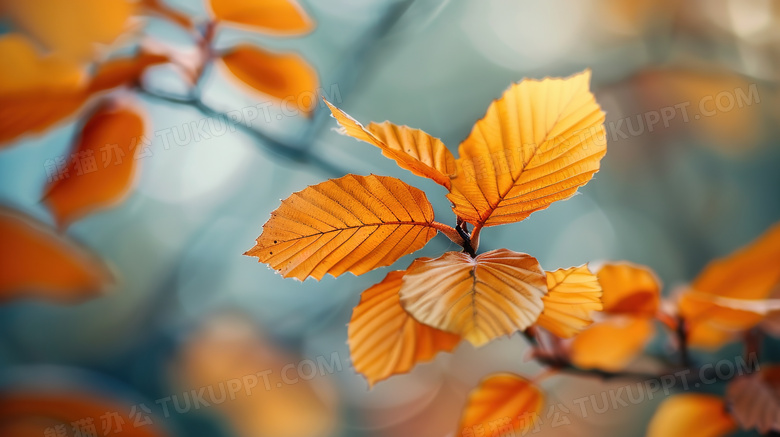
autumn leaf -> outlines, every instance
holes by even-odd
[[[239,45],[227,51],[221,58],[222,64],[232,76],[254,90],[294,106],[304,114],[309,114],[316,106],[311,99],[304,99],[300,96],[309,96],[314,99],[319,82],[315,70],[300,56],[288,53],[284,54],[273,53],[250,45]]]
[[[643,266],[625,262],[618,263],[607,263],[600,268],[597,276],[603,290],[603,296],[604,312],[611,314],[625,314],[639,316],[654,317],[658,311],[662,286],[660,281],[653,271]]]
[[[125,437],[162,437],[168,435],[152,423],[141,426],[132,426],[140,416],[133,416],[129,414],[134,407],[109,399],[85,393],[40,393],[32,391],[8,391],[0,396],[0,435],[12,436],[49,436],[53,430],[62,427],[67,430],[78,430],[76,435],[85,435],[80,431],[83,424],[91,423],[98,429],[105,425],[107,420],[111,431],[119,424],[120,431],[110,434]],[[86,435],[93,435],[87,427]],[[62,435],[74,435],[69,432]]]
[[[570,338],[577,334],[593,322],[591,315],[593,311],[599,311],[603,309],[601,298],[602,290],[597,277],[589,269],[587,265],[546,272],[548,293],[542,298],[544,308],[536,323],[556,335],[563,338]]]
[[[418,363],[429,361],[438,353],[442,351],[450,352],[460,343],[460,337],[420,323],[410,316],[401,306],[399,292],[405,271],[392,271],[382,281],[366,290],[362,293],[360,303],[354,308],[351,320],[348,325],[348,338],[351,360],[356,370],[365,376],[370,386],[393,375],[407,372]],[[416,264],[429,260],[428,258],[419,258],[407,270],[412,269]]]
[[[423,192],[393,177],[349,175],[311,186],[290,196],[271,215],[255,245],[245,255],[256,256],[262,262],[266,263],[286,277],[293,277],[303,280],[309,276],[320,279],[327,273],[338,276],[348,271],[360,275],[378,267],[390,265],[402,256],[422,248],[444,225],[434,222],[433,209]]]
[[[734,420],[728,413],[723,400],[715,395],[690,393],[675,395],[665,400],[659,407],[650,422],[646,436],[651,437],[719,437],[727,435],[736,429]]]
[[[0,55],[4,60],[0,66],[0,146],[27,132],[39,132],[77,111],[86,99],[83,91],[86,81],[85,74],[78,65],[55,54],[42,56],[27,39],[17,34],[0,35]]]
[[[343,133],[381,148],[383,155],[395,161],[401,167],[410,171],[416,175],[429,178],[448,189],[451,185],[450,178],[455,175],[456,169],[454,157],[441,140],[433,137],[421,130],[410,128],[406,126],[398,126],[386,121],[380,124],[372,123],[366,128],[356,120],[329,102],[325,100],[333,115],[342,127]]]
[[[726,395],[732,414],[743,429],[756,429],[763,435],[771,435],[770,432],[780,432],[780,367],[776,366],[763,367],[760,371],[750,374],[741,376],[735,379],[728,385]]]
[[[477,122],[468,138],[460,145],[457,163],[457,177],[452,180],[452,192],[448,195],[457,216],[477,226],[491,226],[521,221],[532,213],[546,208],[553,202],[571,197],[579,187],[587,183],[599,169],[600,161],[606,152],[606,138],[603,125],[604,115],[589,88],[590,70],[565,79],[525,80],[510,87],[502,97],[491,104],[484,118]]]
[[[101,64],[90,82],[87,91],[89,93],[95,93],[118,87],[124,85],[136,83],[141,77],[144,71],[151,66],[167,62],[169,60],[167,56],[142,51],[137,56],[114,59]]]
[[[109,102],[98,108],[85,123],[75,144],[66,171],[62,173],[62,178],[52,181],[47,187],[43,200],[54,216],[60,227],[64,227],[81,217],[96,210],[108,208],[121,202],[129,192],[133,182],[138,161],[134,157],[138,147],[143,147],[141,140],[145,132],[144,116],[135,108],[123,103]]]
[[[97,44],[108,45],[115,41],[117,37],[129,29],[129,19],[135,11],[136,2],[125,0],[73,0],[66,2],[55,0],[39,0],[27,2],[8,0],[2,0],[0,7],[4,15],[8,17],[27,34],[55,53],[79,61],[89,61],[95,56]]]
[[[640,353],[652,338],[654,331],[653,320],[646,318],[639,318],[627,316],[615,316],[592,325],[574,337],[570,350],[570,359],[573,364],[583,369],[599,369],[610,372],[615,372],[623,369]]]
[[[528,380],[518,375],[507,373],[501,373],[488,376],[469,394],[467,404],[461,415],[458,436],[481,435],[480,431],[486,435],[491,430],[489,423],[501,430],[492,435],[513,435],[515,431],[520,432],[524,426],[532,426],[542,411],[544,400],[544,394],[538,387]]]
[[[212,15],[215,19],[252,27],[259,31],[270,33],[289,35],[298,35],[307,33],[313,30],[315,24],[295,0],[265,0],[261,1],[247,0],[208,0]]]
[[[415,319],[427,325],[459,335],[476,346],[480,346],[500,336],[524,330],[535,322],[542,310],[542,298],[547,291],[545,274],[534,257],[504,249],[499,249],[481,254],[474,258],[465,253],[449,252],[438,258],[418,263],[404,275],[400,293],[402,305]]]
[[[106,266],[92,253],[66,237],[59,235],[47,226],[28,216],[19,212],[0,207],[0,235],[3,235],[3,243],[0,247],[0,258],[4,261],[0,265],[0,302],[27,297],[34,297],[63,302],[77,302],[96,295],[106,288],[114,279]]]

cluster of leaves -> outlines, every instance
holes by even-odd
[[[315,92],[319,83],[316,71],[301,57],[292,53],[276,53],[246,44],[216,50],[214,42],[220,28],[230,27],[282,37],[297,36],[313,31],[314,22],[294,0],[271,0],[260,2],[244,0],[205,0],[208,16],[198,20],[172,9],[158,0],[79,0],[67,3],[48,0],[33,2],[0,2],[0,10],[13,29],[0,37],[0,54],[5,60],[0,68],[0,148],[8,147],[27,136],[48,130],[66,122],[76,121],[77,129],[66,158],[49,159],[45,164],[48,180],[42,199],[60,230],[89,214],[118,205],[128,197],[149,148],[150,122],[135,94],[150,94],[147,71],[160,68],[177,74],[195,100],[211,66],[220,66],[226,77],[276,103],[304,92]],[[97,257],[71,239],[52,231],[49,226],[19,211],[3,208],[0,212],[0,228],[12,231],[0,251],[5,262],[0,287],[0,299],[5,300],[33,294],[63,301],[81,300],[113,283],[110,271]],[[152,18],[161,19],[190,36],[192,47],[176,47],[144,31],[143,23]],[[308,117],[312,107],[300,107],[300,113]],[[297,98],[287,104],[297,104]]]
[[[476,124],[455,158],[441,141],[420,130],[385,122],[363,125],[328,102],[342,133],[377,146],[401,167],[446,187],[458,223],[453,227],[434,221],[433,209],[423,192],[393,177],[349,175],[311,186],[290,196],[272,213],[254,247],[247,252],[285,276],[302,280],[350,272],[357,275],[385,266],[421,248],[440,231],[464,249],[460,252],[448,252],[437,258],[417,258],[404,270],[391,271],[381,282],[364,291],[347,327],[352,364],[372,385],[431,359],[438,353],[452,351],[463,339],[478,347],[500,337],[522,331],[533,345],[533,356],[548,367],[544,375],[568,371],[604,377],[620,376],[637,359],[656,332],[656,320],[673,332],[683,368],[691,366],[688,347],[718,347],[761,324],[777,324],[778,301],[770,299],[780,283],[780,226],[773,229],[751,246],[711,265],[683,292],[663,301],[660,282],[651,269],[625,262],[605,263],[593,272],[587,265],[546,272],[532,256],[503,248],[478,254],[480,231],[485,227],[520,221],[558,200],[569,198],[597,172],[606,148],[603,126],[604,116],[589,89],[589,71],[564,79],[525,80],[510,87]],[[732,382],[729,407],[707,395],[693,394],[671,399],[658,412],[650,428],[651,435],[683,435],[711,418],[711,435],[732,430],[737,419],[746,429],[777,430],[780,405],[774,369]],[[546,396],[538,384],[521,375],[501,373],[487,376],[470,395],[460,421],[459,435],[475,435],[475,430],[509,417],[514,419],[510,427],[520,430],[521,419],[540,413]],[[760,402],[745,394],[759,386]]]

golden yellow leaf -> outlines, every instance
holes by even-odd
[[[457,436],[502,435],[514,435],[515,431],[519,432],[528,427],[532,427],[542,412],[544,400],[544,393],[530,381],[518,375],[507,373],[497,373],[489,376],[482,380],[477,388],[471,391],[465,408],[462,412]]]
[[[356,120],[326,100],[326,102],[334,117],[342,127],[342,133],[374,145],[381,149],[383,155],[395,161],[401,167],[410,171],[416,175],[429,178],[448,189],[451,187],[450,177],[455,175],[456,171],[455,158],[440,139],[433,137],[421,130],[410,128],[406,126],[398,126],[386,121],[382,123],[372,123],[366,128]]]
[[[665,400],[658,408],[650,422],[646,436],[651,437],[719,437],[727,435],[736,429],[734,420],[728,413],[723,400],[716,396],[708,394],[695,394],[691,393],[675,395]]]
[[[570,338],[577,334],[593,322],[591,315],[593,311],[601,311],[603,307],[601,299],[602,291],[597,277],[589,269],[587,265],[562,269],[546,273],[548,293],[542,299],[544,308],[536,323],[556,335],[563,338]]]
[[[501,98],[491,104],[484,118],[477,122],[468,138],[460,145],[457,163],[457,177],[452,180],[452,192],[448,195],[458,216],[478,226],[491,226],[523,220],[532,213],[546,208],[553,202],[571,197],[579,187],[587,183],[599,169],[600,161],[606,152],[606,137],[603,124],[604,115],[589,88],[590,70],[565,79],[525,80],[510,87]]]
[[[312,99],[316,99],[316,91],[319,83],[316,71],[302,58],[295,54],[282,54],[274,53],[249,45],[240,45],[231,49],[221,57],[222,63],[230,73],[246,85],[259,92],[279,100],[296,108],[304,114],[308,114],[317,106]]]
[[[137,82],[145,70],[150,66],[167,62],[169,60],[167,56],[145,52],[141,52],[137,56],[124,58],[115,59],[101,64],[90,82],[88,88],[88,93],[94,93]]]
[[[145,132],[144,119],[138,108],[123,104],[112,102],[99,107],[84,124],[79,137],[71,152],[71,158],[62,178],[49,182],[43,200],[54,216],[60,227],[64,227],[79,218],[96,210],[111,207],[121,202],[129,192],[134,181],[138,161],[135,156],[138,147],[143,147],[142,138]]]
[[[249,0],[208,0],[212,15],[215,19],[253,27],[260,31],[288,35],[297,35],[310,32],[314,27],[314,23],[295,0],[265,0],[261,1]]]
[[[646,267],[624,262],[618,263],[609,263],[600,268],[597,275],[603,290],[602,298],[605,312],[613,314],[625,314],[654,317],[660,304],[661,285],[660,281],[652,271]]]
[[[58,235],[47,226],[21,213],[0,207],[0,235],[3,235],[3,243],[0,247],[0,257],[3,261],[0,265],[0,301],[26,297],[38,297],[65,302],[80,301],[98,294],[112,281],[112,275],[105,266],[97,257],[68,238]]]
[[[389,265],[402,256],[422,248],[437,232],[437,227],[444,226],[434,222],[433,209],[423,192],[393,177],[348,175],[309,187],[290,196],[271,215],[255,245],[245,255],[256,256],[286,277],[293,277],[303,280],[310,276],[319,280],[327,273],[338,276],[348,271],[360,275],[378,267]]]
[[[474,258],[465,253],[449,252],[438,258],[418,263],[404,276],[400,293],[402,306],[417,320],[427,325],[459,335],[476,346],[482,345],[500,336],[524,330],[536,321],[543,308],[542,298],[547,292],[545,275],[536,259],[529,255],[504,249],[499,249],[481,254]]]
[[[29,41],[17,34],[0,35],[0,57],[4,58],[0,66],[0,146],[27,132],[40,132],[77,111],[86,99],[84,89],[86,81],[84,73],[78,65],[55,54],[41,56]]]
[[[780,367],[776,366],[762,367],[759,372],[741,376],[733,380],[727,387],[726,398],[733,416],[743,429],[756,429],[763,435],[770,435],[770,431],[780,432]]]
[[[383,280],[362,293],[360,303],[354,308],[351,320],[348,325],[348,341],[350,348],[351,361],[356,370],[365,376],[370,386],[393,375],[407,372],[418,363],[429,361],[440,351],[452,351],[461,340],[458,336],[420,323],[410,316],[400,304],[399,292],[405,271],[392,271]],[[421,257],[406,270],[411,269],[416,263],[429,260]]]
[[[571,345],[570,355],[572,363],[581,368],[586,369],[594,368],[612,372],[622,370],[642,351],[654,333],[654,325],[651,319],[626,316],[616,316],[594,324],[575,337]]]
[[[86,435],[72,433],[75,427],[79,427],[83,421],[90,422],[101,432],[101,427],[107,413],[116,414],[111,420],[111,430],[115,430],[116,423],[121,423],[121,431],[110,434],[125,437],[162,437],[168,435],[153,423],[142,426],[132,426],[138,418],[130,415],[132,406],[125,403],[84,393],[48,393],[30,390],[31,391],[10,391],[0,395],[0,435],[20,437],[49,436],[58,427],[63,427],[68,435]],[[150,414],[150,418],[153,422],[156,418]],[[139,409],[138,414],[146,414]]]
[[[109,44],[129,28],[128,20],[135,10],[136,2],[128,0],[73,0],[66,2],[55,0],[20,1],[8,0],[0,0],[0,10],[27,34],[54,52],[75,60],[86,61],[92,59],[96,51],[96,44]]]

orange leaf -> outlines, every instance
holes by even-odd
[[[652,337],[654,330],[653,321],[649,319],[624,316],[616,316],[607,320],[593,324],[574,338],[570,350],[571,360],[576,366],[585,369],[595,368],[611,372],[622,370],[635,357],[641,352]]]
[[[0,435],[13,436],[85,435],[95,435],[86,428],[86,432],[71,433],[75,428],[81,430],[80,426],[90,422],[98,430],[108,422],[114,430],[121,427],[121,431],[110,434],[125,437],[161,437],[166,435],[152,424],[141,426],[133,426],[137,417],[129,416],[132,406],[90,395],[78,393],[59,394],[47,393],[32,392],[10,392],[0,396]],[[65,428],[65,434],[58,434],[55,430],[59,427]],[[139,414],[143,414],[139,409]]]
[[[395,178],[371,175],[366,177],[352,174],[308,187],[290,196],[271,215],[254,247],[244,254],[258,257],[260,261],[266,263],[286,277],[294,277],[304,281],[309,275],[319,280],[327,273],[337,276],[349,271],[358,276],[379,267],[390,265],[400,257],[422,248],[437,232],[433,209],[423,192]]]
[[[743,429],[750,429],[755,428],[763,435],[770,435],[770,431],[780,432],[780,366],[763,367],[759,372],[738,377],[729,384],[727,389],[726,398],[729,403],[732,414]]]
[[[439,258],[418,263],[412,267],[404,277],[400,293],[402,305],[415,319],[427,325],[459,335],[476,346],[482,345],[500,336],[524,330],[536,321],[543,308],[542,298],[547,291],[545,275],[536,259],[526,254],[500,249],[478,255],[475,259],[464,253],[448,252]]]
[[[140,52],[137,56],[129,58],[121,58],[102,63],[89,84],[88,92],[93,93],[102,91],[138,81],[143,73],[148,67],[169,61],[167,56],[144,52]]]
[[[659,407],[650,422],[646,436],[651,437],[718,437],[727,435],[736,429],[734,419],[728,414],[723,400],[717,396],[706,394],[679,394],[666,399]]]
[[[45,225],[16,211],[0,208],[0,235],[3,235],[3,243],[0,247],[0,259],[4,260],[0,266],[0,301],[6,301],[17,298],[35,296],[57,301],[79,301],[97,294],[112,281],[112,275],[97,257],[68,238],[58,235]]]
[[[452,351],[460,341],[460,337],[420,323],[410,316],[400,304],[399,292],[405,271],[392,271],[383,280],[362,293],[360,303],[354,308],[351,320],[348,325],[348,341],[350,348],[351,360],[356,370],[366,377],[370,386],[393,375],[407,372],[418,363],[429,361],[440,351]],[[416,263],[429,260],[421,257],[406,270],[413,268]]]
[[[137,161],[134,157],[135,149],[145,132],[143,117],[136,108],[122,105],[106,104],[99,108],[91,115],[82,128],[80,136],[74,147],[67,171],[62,178],[49,184],[43,199],[61,227],[65,227],[75,220],[95,210],[108,208],[121,202],[128,193],[134,180]]]
[[[586,71],[566,79],[548,78],[541,81],[525,80],[510,87],[501,98],[491,104],[484,118],[477,122],[468,138],[460,145],[457,178],[452,179],[452,191],[448,196],[457,215],[467,221],[479,226],[490,226],[521,221],[532,213],[546,208],[553,202],[571,197],[579,187],[587,183],[599,169],[600,161],[606,152],[606,137],[603,124],[604,115],[589,89],[590,71]]]
[[[471,391],[465,408],[461,415],[458,436],[500,435],[514,435],[513,431],[521,431],[524,426],[528,426],[538,419],[544,403],[544,394],[535,384],[520,376],[508,373],[500,373],[491,375],[482,380],[477,388]],[[501,430],[491,434],[490,424]]]
[[[295,0],[265,0],[261,1],[249,0],[209,0],[212,16],[216,19],[253,27],[260,31],[290,35],[296,35],[310,32],[314,27],[314,23]]]
[[[39,132],[77,111],[86,99],[84,88],[85,81],[83,72],[77,64],[56,55],[41,56],[30,42],[20,35],[11,34],[0,36],[0,55],[3,59],[0,69],[0,145],[8,142],[27,132]]]
[[[223,55],[221,59],[223,64],[232,75],[254,90],[292,105],[305,114],[310,113],[316,105],[308,97],[315,99],[316,90],[319,82],[315,71],[303,58],[294,54],[278,54],[270,52],[248,45],[239,45]]]
[[[136,3],[128,0],[73,0],[66,2],[55,0],[37,0],[28,2],[10,1],[2,1],[1,7],[4,15],[10,18],[16,26],[22,29],[33,38],[54,52],[75,60],[84,61],[92,59],[96,51],[96,44],[110,44],[122,33],[128,29],[128,20],[135,10]]]
[[[603,290],[602,298],[605,312],[613,314],[624,314],[653,317],[656,313],[660,304],[661,283],[655,274],[647,267],[622,262],[605,264],[598,272],[598,278]]]
[[[421,130],[410,128],[406,126],[398,126],[386,121],[380,124],[372,123],[366,128],[356,120],[327,101],[325,101],[334,116],[343,129],[342,133],[377,146],[381,149],[383,155],[396,161],[399,166],[410,171],[416,175],[429,178],[448,189],[451,187],[450,177],[456,173],[455,158],[441,140],[433,137]]]
[[[563,338],[570,338],[577,334],[593,322],[591,315],[592,311],[599,311],[603,308],[601,298],[602,292],[601,287],[596,276],[589,270],[587,265],[558,270],[546,273],[548,293],[542,299],[544,308],[536,323],[556,335]]]

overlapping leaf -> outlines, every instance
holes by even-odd
[[[252,27],[259,31],[289,35],[304,34],[314,29],[314,23],[295,0],[265,0],[261,1],[249,0],[208,0],[213,18],[219,20]]]
[[[728,413],[723,400],[717,396],[706,394],[697,394],[689,393],[676,395],[667,399],[661,404],[650,422],[646,436],[651,437],[719,437],[728,435],[737,428],[734,421]]]
[[[87,250],[65,237],[58,235],[46,226],[27,216],[4,208],[0,208],[0,235],[3,235],[3,242],[0,246],[0,257],[3,261],[0,265],[0,301],[29,297],[36,297],[65,302],[80,301],[100,293],[112,280],[112,275],[101,261]]]
[[[643,266],[622,262],[620,263],[607,263],[598,270],[598,278],[603,290],[603,297],[604,311],[611,314],[625,314],[639,316],[654,317],[660,304],[661,282],[651,270]]]
[[[418,263],[404,276],[400,294],[403,307],[418,321],[445,331],[459,335],[475,345],[482,345],[498,337],[526,329],[536,321],[543,308],[542,298],[548,290],[544,272],[534,257],[504,249],[500,249],[481,254],[474,258],[465,253],[449,252],[438,258]]]
[[[544,393],[530,381],[518,375],[505,373],[491,375],[481,381],[478,387],[471,391],[460,421],[458,436],[481,435],[513,435],[534,426],[539,417],[544,404]],[[504,431],[495,431],[499,429]]]
[[[520,221],[536,211],[546,208],[553,202],[571,197],[579,187],[587,183],[599,169],[600,161],[606,152],[606,138],[603,125],[604,115],[589,88],[590,70],[565,79],[548,78],[541,81],[525,80],[510,87],[501,98],[491,104],[484,118],[477,122],[468,138],[460,145],[457,163],[457,177],[452,182],[452,192],[448,195],[458,216],[478,226],[490,226]]]
[[[313,100],[319,83],[316,72],[304,59],[297,55],[288,53],[284,54],[270,52],[250,45],[240,45],[231,49],[221,57],[222,63],[232,75],[246,85],[259,92],[284,102],[288,105],[295,107],[304,114],[310,113],[316,106]]]
[[[544,308],[536,323],[559,337],[566,338],[572,337],[577,334],[592,323],[592,312],[602,310],[603,306],[601,301],[602,289],[597,277],[589,269],[587,265],[565,269],[559,269],[553,272],[547,272],[547,284],[548,292],[542,299]]]
[[[448,189],[451,187],[450,177],[455,175],[456,169],[455,158],[441,140],[433,137],[421,130],[410,128],[406,126],[398,126],[386,121],[382,123],[371,123],[367,128],[343,111],[326,101],[333,115],[342,127],[343,133],[376,146],[382,150],[383,155],[397,162],[399,166],[410,171],[416,175],[429,178]]]
[[[129,105],[116,103],[108,103],[97,109],[86,122],[72,151],[71,158],[66,168],[55,173],[56,179],[50,182],[43,200],[62,227],[93,211],[113,206],[122,201],[129,192],[133,184],[138,161],[135,155],[140,147],[144,147],[142,141],[145,131],[145,122],[140,110]]]
[[[303,280],[309,276],[320,279],[327,273],[337,276],[349,271],[357,275],[391,264],[402,256],[419,249],[435,236],[437,231],[432,207],[423,192],[392,177],[348,175],[312,186],[292,195],[272,214],[255,246],[246,253],[269,265],[286,277],[293,277]]]
[[[354,309],[348,328],[348,338],[351,360],[355,369],[366,377],[370,386],[393,375],[407,372],[418,363],[429,361],[440,351],[452,351],[460,341],[460,337],[420,323],[410,316],[400,304],[399,292],[405,271],[392,271],[382,281],[366,290],[362,293],[360,302]],[[424,262],[428,258],[419,258],[415,263]]]

